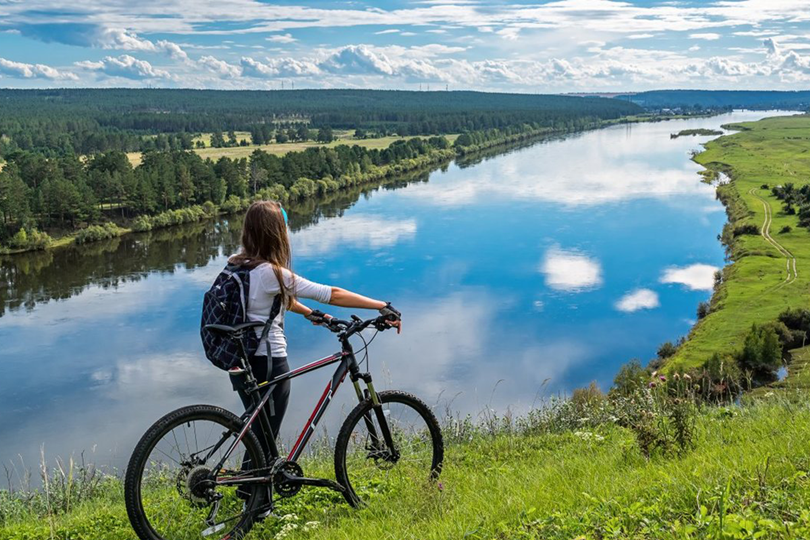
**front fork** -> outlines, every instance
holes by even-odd
[[[376,453],[382,453],[385,459],[391,461],[396,461],[398,457],[398,452],[395,447],[392,435],[381,403],[378,395],[374,387],[370,373],[358,373],[352,375],[353,384],[359,401],[362,402],[367,399],[371,401],[373,413],[377,420],[377,426],[375,426],[370,411],[363,415],[363,419],[370,437],[371,450]],[[365,393],[360,384],[360,380],[364,381],[366,385]]]

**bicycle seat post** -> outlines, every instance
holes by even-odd
[[[237,368],[242,368],[237,371],[233,371],[232,375],[242,375],[243,373],[245,390],[249,392],[249,393],[256,389],[257,383],[252,371],[252,367],[249,361],[246,349],[245,348],[242,334],[240,334],[233,336],[237,342],[240,353],[239,355],[241,366],[237,366]]]

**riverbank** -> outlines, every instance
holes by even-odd
[[[798,215],[787,214],[770,188],[792,182],[797,189],[810,182],[810,163],[806,157],[810,147],[810,116],[776,117],[733,126],[739,132],[710,141],[705,146],[705,151],[695,156],[695,161],[711,171],[728,175],[731,181],[718,187],[718,196],[726,207],[729,220],[722,235],[731,263],[722,270],[722,280],[715,288],[709,314],[694,326],[687,340],[667,363],[667,370],[679,371],[700,367],[715,353],[726,359],[742,347],[744,338],[752,325],[775,321],[780,313],[788,308],[808,307],[810,299],[810,232],[799,225]]]
[[[521,419],[488,417],[476,427],[468,421],[450,421],[445,424],[446,458],[440,484],[387,493],[384,498],[359,511],[347,507],[338,494],[310,488],[280,503],[278,513],[283,519],[268,519],[247,536],[257,540],[363,538],[435,539],[461,538],[570,540],[574,538],[689,539],[724,540],[738,538],[787,539],[807,538],[810,534],[810,451],[805,435],[810,429],[810,404],[805,393],[799,405],[773,395],[736,408],[703,408],[697,411],[687,450],[672,453],[655,452],[648,458],[640,451],[635,432],[606,417],[612,410],[603,397],[590,394],[566,409],[563,403]],[[63,500],[65,490],[52,483],[49,500],[41,492],[26,502],[22,496],[0,491],[0,536],[6,540],[43,540],[62,537],[74,540],[130,540],[132,535],[121,495],[121,480],[108,476],[98,481],[84,499]],[[311,474],[329,474],[331,463],[326,459],[306,465]]]
[[[387,165],[374,167],[365,173],[356,174],[346,183],[342,179],[304,179],[287,188],[277,184],[251,197],[240,198],[231,196],[219,206],[209,201],[200,205],[171,210],[155,215],[143,215],[131,220],[117,219],[113,222],[94,223],[89,227],[102,226],[104,231],[83,229],[51,238],[46,235],[44,241],[30,244],[21,243],[19,247],[0,246],[0,255],[11,255],[24,252],[65,247],[75,242],[84,243],[111,238],[131,233],[187,223],[229,214],[240,211],[256,198],[274,198],[290,204],[340,189],[348,188],[358,184],[370,184],[385,178],[444,165],[457,158],[470,158],[479,153],[566,135],[571,133],[586,131],[623,123],[657,122],[680,118],[667,116],[641,116],[635,115],[612,120],[598,120],[575,129],[569,127],[554,129],[546,127],[531,129],[475,132],[471,134],[475,140],[467,145],[451,144],[459,137],[455,135],[444,136],[448,144],[446,149],[437,148],[418,158],[397,161]],[[401,139],[391,144],[402,143]]]

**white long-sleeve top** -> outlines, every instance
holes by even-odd
[[[268,320],[273,303],[280,290],[279,284],[272,267],[269,263],[264,263],[251,270],[248,304],[248,320],[264,322]],[[328,303],[331,298],[331,287],[313,282],[294,274],[286,269],[281,269],[286,288],[297,298],[311,299],[323,303]],[[260,343],[255,355],[262,356],[267,355],[267,344],[269,344],[272,357],[287,357],[287,345],[284,330],[285,305],[282,305],[278,315],[272,322],[266,343]],[[256,328],[259,337],[264,328]]]

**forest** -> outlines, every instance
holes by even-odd
[[[180,90],[60,90],[26,91],[0,90],[0,250],[44,249],[57,236],[76,231],[77,243],[119,235],[121,227],[143,230],[197,220],[221,212],[238,211],[252,198],[300,199],[408,171],[506,143],[513,143],[550,132],[566,132],[589,127],[639,111],[635,104],[598,98],[452,92],[324,91],[228,92]],[[393,132],[401,137],[386,148],[365,148],[358,145],[318,146],[280,156],[256,148],[249,158],[204,159],[192,150],[206,145],[201,134],[210,133],[208,144],[215,147],[246,145],[248,140],[237,140],[235,130],[249,133],[252,145],[312,139],[325,143],[334,139],[333,128],[354,128],[356,139]],[[143,151],[142,161],[134,168],[125,152]],[[460,133],[453,144],[440,134]]]
[[[694,110],[709,109],[713,110],[724,109],[741,109],[764,110],[770,109],[807,110],[810,106],[810,91],[753,91],[743,90],[739,91],[687,90],[658,90],[617,96],[617,99],[624,100],[637,104],[648,109],[679,108]]]
[[[239,91],[149,89],[74,89],[22,90],[0,89],[0,158],[18,150],[32,151],[52,156],[83,155],[112,150],[135,151],[188,149],[192,147],[191,134],[200,133],[245,131],[268,141],[281,131],[286,137],[303,122],[314,128],[353,129],[405,136],[456,133],[501,128],[517,124],[532,123],[557,129],[585,119],[613,119],[640,112],[640,106],[620,100],[563,96],[469,92],[417,92],[370,90],[317,90]]]

